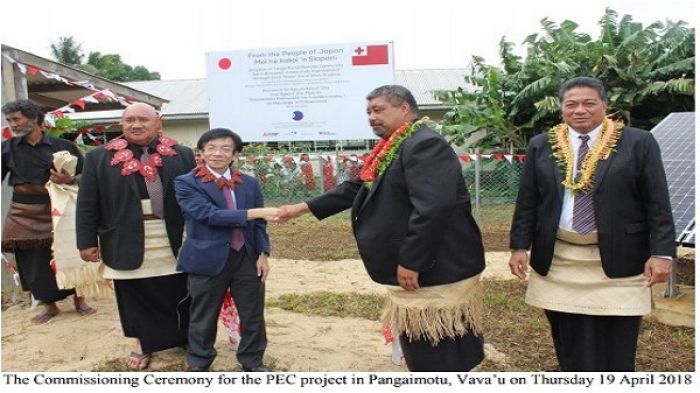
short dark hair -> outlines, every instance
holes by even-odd
[[[202,150],[205,144],[212,140],[216,139],[229,138],[233,140],[234,144],[234,151],[238,154],[242,149],[242,140],[240,136],[234,132],[229,129],[223,128],[215,128],[207,131],[201,135],[197,143],[197,149]]]
[[[602,101],[607,103],[607,92],[603,82],[596,78],[590,77],[576,77],[570,79],[566,81],[560,86],[559,93],[559,100],[561,104],[564,99],[564,94],[569,90],[574,88],[585,87],[591,88],[597,91],[599,96]]]
[[[404,101],[408,103],[410,108],[413,113],[418,114],[419,109],[416,100],[410,91],[402,85],[384,85],[375,89],[367,95],[366,99],[369,101],[379,97],[386,97],[389,102],[394,106],[400,106]]]
[[[29,119],[35,119],[38,125],[40,126],[44,123],[45,114],[41,108],[37,105],[30,101],[25,99],[21,99],[16,101],[10,102],[2,106],[1,110],[4,115],[8,115],[15,112],[21,112],[23,116]]]

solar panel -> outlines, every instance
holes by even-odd
[[[684,245],[694,245],[695,243],[695,219],[693,219],[689,225],[685,228],[684,232],[681,236],[683,240],[682,240]]]
[[[671,204],[675,225],[677,240],[681,244],[695,247],[695,231],[694,227],[695,209],[695,126],[695,112],[685,112],[683,113],[673,113],[668,116],[651,131],[659,144],[667,178]]]

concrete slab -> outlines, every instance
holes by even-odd
[[[666,283],[654,285],[652,288],[654,307],[651,314],[645,317],[672,326],[678,326],[695,327],[695,301],[694,286],[679,285],[680,295],[673,297],[662,297],[666,287]]]
[[[678,326],[695,327],[695,295],[693,286],[683,285],[679,285],[680,295],[676,297],[666,298],[662,295],[666,288],[666,283],[657,284],[652,288],[654,307],[651,314],[647,315],[646,317],[671,326]],[[508,265],[508,261],[510,256],[510,252],[486,252],[486,268],[482,274],[482,279],[487,280],[512,280],[517,278],[511,274]],[[694,258],[694,249],[684,249],[685,253],[679,251],[679,255],[690,255]]]

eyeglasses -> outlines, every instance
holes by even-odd
[[[220,146],[212,145],[205,145],[203,149],[205,153],[213,153],[219,151],[222,153],[227,154],[232,154],[234,151],[234,147],[229,145]]]

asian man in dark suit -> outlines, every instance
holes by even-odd
[[[237,352],[237,358],[245,371],[270,371],[263,363],[263,356],[267,343],[264,316],[264,283],[269,270],[267,258],[270,249],[265,220],[276,220],[277,208],[264,208],[261,190],[257,179],[237,171],[232,165],[242,147],[241,137],[228,129],[216,128],[203,133],[196,145],[204,162],[193,171],[175,179],[176,196],[185,217],[187,236],[179,255],[177,267],[179,271],[187,272],[191,299],[187,362],[187,371],[207,371],[217,354],[214,345],[217,328],[217,320],[226,290],[230,289],[240,317],[241,339]]]
[[[563,123],[533,138],[529,144],[511,229],[510,245],[512,253],[509,264],[512,273],[523,280],[529,276],[526,302],[544,310],[549,322],[561,371],[634,371],[636,347],[642,315],[651,311],[651,285],[668,279],[675,254],[674,228],[665,174],[659,148],[652,134],[643,130],[627,127],[606,117],[607,99],[604,84],[596,78],[578,77],[562,83],[559,95]],[[533,271],[528,272],[528,262]]]

